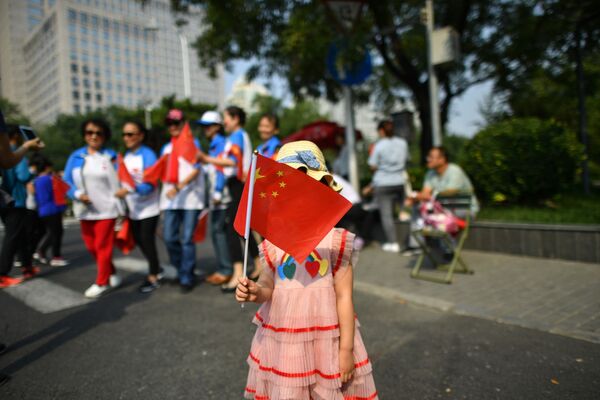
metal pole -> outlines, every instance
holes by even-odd
[[[584,158],[582,161],[582,177],[585,194],[590,194],[590,185],[588,161],[588,156],[589,152],[588,145],[587,120],[587,115],[585,103],[585,90],[584,73],[582,59],[583,58],[581,44],[581,30],[578,23],[576,30],[576,66],[578,90],[579,122],[579,134],[581,142],[584,147]]]
[[[188,42],[186,38],[183,33],[179,33],[179,37],[181,46],[182,54],[183,79],[184,81],[184,94],[185,98],[191,98],[191,85],[189,63],[189,55]]]
[[[348,151],[349,172],[350,182],[356,191],[360,193],[360,187],[356,154],[354,118],[353,113],[352,96],[352,92],[349,86],[344,85],[345,118],[346,122],[345,134],[346,138],[346,144]]]
[[[426,0],[426,29],[427,55],[428,71],[429,85],[430,105],[431,127],[433,146],[442,146],[441,128],[438,98],[438,85],[437,78],[432,61],[432,38],[434,26],[434,19],[433,4],[432,0]]]
[[[145,128],[148,130],[152,129],[151,114],[152,107],[149,105],[150,104],[146,105],[144,109],[145,117]]]

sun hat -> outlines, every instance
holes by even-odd
[[[324,177],[330,187],[337,192],[342,191],[342,186],[336,182],[331,173],[328,171],[323,154],[319,148],[315,143],[304,140],[287,143],[280,148],[275,161],[286,164],[296,169],[304,169],[309,176],[318,181]]]
[[[169,110],[165,118],[166,123],[167,122],[180,122],[184,120],[184,116],[183,112],[179,109],[172,109],[170,110]]]
[[[215,111],[206,111],[196,122],[201,125],[208,126],[216,124],[222,125],[223,123],[222,118],[219,112]]]

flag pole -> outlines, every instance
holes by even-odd
[[[243,272],[243,277],[247,277],[247,270],[248,258],[250,230],[251,215],[253,202],[253,196],[254,188],[257,157],[258,152],[254,151],[252,155],[250,171],[249,175],[246,179],[250,179],[249,185],[247,206],[244,237],[245,241],[244,257]],[[242,310],[244,307],[244,303],[241,304]]]

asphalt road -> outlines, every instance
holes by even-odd
[[[247,372],[245,361],[254,329],[250,321],[257,307],[251,306],[242,312],[231,295],[224,295],[218,289],[202,283],[190,294],[181,294],[176,286],[166,285],[150,295],[140,295],[136,289],[143,276],[137,272],[126,272],[123,287],[96,301],[44,314],[26,303],[30,301],[0,290],[0,340],[11,345],[10,351],[0,357],[0,371],[12,375],[12,380],[0,388],[0,399],[241,399]],[[374,367],[375,380],[381,399],[600,399],[600,346],[588,342],[474,318],[459,316],[388,300],[374,295],[356,294],[355,305],[362,326],[361,330]],[[70,267],[52,269],[45,267],[40,281],[49,292],[59,289],[81,294],[92,282],[95,274],[92,261],[83,248],[77,227],[69,227],[65,241],[64,254],[74,262]],[[199,264],[209,271],[214,264],[209,244],[199,246]],[[55,302],[62,292],[58,290],[53,298],[50,294],[46,303]]]

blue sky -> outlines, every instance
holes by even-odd
[[[482,103],[491,92],[491,83],[486,82],[472,87],[468,90],[460,97],[455,99],[453,103],[449,118],[448,129],[452,133],[468,137],[472,137],[478,129],[478,125],[482,120],[479,110],[479,104]],[[239,61],[233,64],[233,70],[231,73],[227,72],[225,78],[225,92],[226,96],[230,93],[233,83],[236,79],[244,74],[249,65],[247,61]],[[284,83],[280,78],[274,78],[270,80],[271,86],[270,90],[273,95],[280,98],[289,96]],[[270,81],[260,77],[257,82],[267,85]]]

